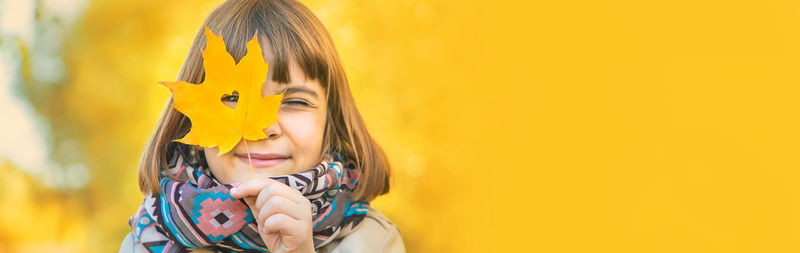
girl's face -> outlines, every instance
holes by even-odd
[[[326,118],[326,99],[324,90],[318,81],[307,79],[301,68],[294,61],[290,61],[289,72],[291,84],[272,82],[273,68],[269,67],[267,79],[262,88],[262,96],[275,95],[286,90],[277,115],[277,122],[264,129],[268,138],[255,141],[247,141],[247,149],[243,140],[228,153],[218,156],[219,151],[217,147],[211,148],[204,148],[205,157],[212,173],[223,184],[242,182],[251,178],[251,173],[247,150],[249,148],[252,164],[256,178],[261,178],[295,173],[311,169],[319,163],[322,155],[322,142]],[[274,61],[272,51],[268,43],[261,43],[265,59],[271,67]],[[233,101],[222,101],[231,108],[237,104]]]

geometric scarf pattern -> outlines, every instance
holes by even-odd
[[[138,211],[129,219],[129,223],[137,240],[150,252],[185,252],[187,248],[204,248],[217,252],[269,252],[257,231],[257,225],[250,209],[242,199],[234,199],[229,193],[232,185],[222,184],[215,179],[207,168],[203,155],[199,155],[199,161],[188,154],[189,146],[181,143],[172,143],[169,159],[169,172],[180,180],[174,180],[162,174],[160,182],[161,193],[146,196]],[[364,218],[369,208],[369,203],[352,201],[351,194],[358,183],[359,172],[351,162],[343,162],[339,156],[336,162],[331,155],[326,155],[316,167],[303,172],[271,178],[301,192],[311,203],[314,247],[319,248],[334,240],[350,233]]]

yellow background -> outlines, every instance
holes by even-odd
[[[800,1],[396,1],[305,1],[324,23],[334,39],[350,79],[353,93],[372,133],[385,148],[394,167],[393,191],[372,203],[400,227],[409,252],[501,252],[507,250],[533,252],[800,252],[800,101]],[[141,201],[136,182],[136,162],[169,93],[155,81],[174,79],[195,34],[207,15],[221,1],[90,1],[78,22],[67,28],[62,53],[67,75],[57,86],[39,84],[30,77],[32,66],[25,61],[32,47],[18,41],[22,53],[20,90],[59,136],[77,141],[91,177],[82,189],[62,190],[43,187],[36,178],[17,170],[12,162],[0,163],[0,252],[64,250],[79,252],[114,252],[129,229],[126,223]]]

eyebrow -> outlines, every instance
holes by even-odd
[[[289,87],[284,90],[285,95],[286,94],[299,92],[302,93],[306,93],[312,96],[317,99],[319,99],[319,95],[313,90],[305,87],[299,86],[292,86],[294,87]]]

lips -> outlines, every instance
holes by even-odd
[[[271,153],[250,153],[250,160],[247,153],[236,153],[235,156],[242,162],[249,165],[251,161],[254,168],[255,167],[269,167],[278,164],[287,160],[291,157],[290,156],[281,154]]]

